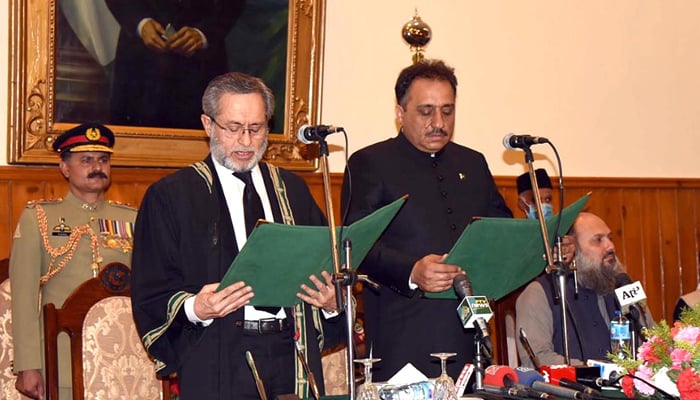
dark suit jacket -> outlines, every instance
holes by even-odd
[[[473,330],[463,330],[456,313],[457,300],[426,299],[419,290],[411,290],[408,285],[410,273],[415,262],[429,253],[446,254],[474,216],[513,217],[496,187],[483,155],[471,149],[452,143],[433,156],[417,149],[400,133],[399,136],[370,146],[357,152],[350,158],[343,185],[343,209],[349,208],[349,224],[406,194],[410,195],[408,200],[361,265],[360,270],[368,274],[383,286],[378,292],[364,288],[364,306],[366,329],[366,346],[373,346],[373,355],[383,359],[373,367],[378,381],[387,379],[405,364],[411,362],[430,378],[440,374],[439,361],[429,356],[430,352],[457,352],[456,362],[448,363],[448,372],[455,379],[466,362],[473,362]]]
[[[157,373],[162,376],[178,371],[183,398],[231,399],[236,397],[236,388],[231,387],[231,376],[235,372],[231,359],[244,357],[244,350],[237,346],[242,331],[233,324],[244,317],[243,308],[204,327],[190,323],[182,307],[172,314],[179,292],[195,294],[206,284],[220,281],[238,252],[230,215],[210,156],[206,161],[212,175],[211,187],[195,168],[184,168],[150,186],[142,201],[136,224],[132,265],[132,297],[135,322],[141,338],[163,327],[153,343],[147,343],[149,354],[166,365]],[[280,170],[296,223],[300,225],[323,225],[325,220],[303,180],[288,171]],[[310,317],[305,320],[308,334],[309,363],[322,389],[322,377],[318,334]],[[260,164],[276,221],[281,221],[281,215],[266,164]],[[325,320],[323,326],[331,331],[326,346],[333,346],[342,336],[342,318],[336,318],[333,324]],[[307,304],[306,309],[309,317],[311,309]],[[167,317],[170,313],[174,318],[168,322]]]
[[[107,0],[107,5],[121,26],[113,72],[113,86],[111,99],[112,109],[111,123],[125,125],[200,128],[201,97],[210,79],[227,71],[225,44],[225,37],[240,16],[244,4],[244,0],[183,0],[175,2],[171,0]],[[165,27],[170,23],[176,31],[187,25],[198,29],[207,37],[208,47],[197,51],[189,58],[172,53],[158,53],[146,47],[137,32],[138,23],[145,18],[152,18]]]

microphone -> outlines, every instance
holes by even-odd
[[[485,369],[484,378],[484,386],[489,386],[507,389],[516,389],[521,392],[520,396],[534,398],[551,399],[554,397],[549,394],[539,390],[531,388],[531,381],[538,378],[531,376],[530,372],[519,371],[508,366],[500,365],[491,365]],[[535,372],[534,374],[543,380],[541,376]],[[522,375],[524,380],[519,379]]]
[[[567,399],[578,400],[592,400],[593,398],[590,394],[575,390],[546,383],[542,381],[534,381],[531,388],[559,397]]]
[[[527,337],[525,330],[521,327],[519,330],[519,336],[520,340],[528,355],[528,356],[536,369],[539,369],[541,365],[539,359],[535,353]]]
[[[508,366],[500,365],[490,365],[485,369],[484,374],[484,384],[492,385],[497,386],[509,386],[514,383],[518,383],[518,375],[514,369]]]
[[[631,318],[635,326],[640,332],[644,332],[647,328],[646,315],[644,311],[644,303],[647,297],[641,284],[639,281],[633,282],[627,273],[620,273],[615,276],[615,293],[622,312]]]
[[[531,145],[538,144],[549,143],[548,139],[544,137],[540,137],[528,135],[517,135],[512,133],[508,133],[503,139],[503,144],[505,148],[509,150],[520,149],[528,149]]]
[[[595,385],[601,388],[606,387],[611,387],[620,386],[619,382],[626,374],[616,371],[612,371],[607,378],[596,378],[594,382]]]
[[[493,314],[486,296],[473,296],[471,283],[465,274],[461,274],[453,279],[453,286],[458,296],[463,299],[456,310],[464,328],[474,328],[478,330],[481,336],[489,356],[492,354],[492,345],[490,339],[490,334],[487,322],[492,318]]]
[[[528,393],[524,390],[519,388],[509,387],[505,387],[493,385],[483,385],[480,391],[490,394],[494,394],[500,398],[502,397],[519,399],[528,397]]]
[[[583,384],[576,382],[564,377],[559,379],[559,386],[583,392],[589,394],[593,396],[602,396],[602,393],[599,391]]]
[[[577,378],[576,368],[573,366],[563,364],[555,365],[547,365],[541,366],[540,371],[544,376],[544,381],[553,384],[557,385],[562,377],[566,377],[573,380]]]
[[[454,289],[458,296],[463,298],[469,296],[473,296],[473,291],[471,283],[466,274],[460,274],[455,277],[453,281],[453,285]]]
[[[344,132],[344,128],[340,127],[336,127],[331,125],[318,125],[312,126],[307,124],[303,124],[299,129],[297,133],[297,137],[299,141],[305,144],[310,144],[316,141],[320,141],[324,140],[326,136],[340,131]]]
[[[540,373],[533,369],[524,367],[518,367],[514,369],[518,377],[518,382],[526,386],[531,387],[535,381],[543,381],[544,383],[545,379]]]

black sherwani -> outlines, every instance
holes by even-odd
[[[150,186],[143,199],[136,223],[132,271],[132,297],[135,323],[141,337],[166,323],[169,308],[177,304],[178,292],[195,294],[206,284],[220,281],[238,252],[229,212],[212,160],[209,156],[205,161],[211,173],[211,188],[195,168],[184,168]],[[237,388],[231,386],[231,375],[238,373],[251,374],[250,370],[235,371],[231,359],[244,357],[245,350],[237,346],[242,330],[234,326],[235,321],[244,319],[243,308],[223,318],[216,319],[207,327],[190,323],[182,306],[172,321],[152,343],[146,342],[149,353],[164,366],[157,373],[164,376],[177,371],[180,381],[182,399],[237,399]],[[303,225],[322,225],[325,219],[301,177],[280,169],[296,224]],[[309,363],[322,389],[322,377],[318,334],[311,317],[306,318],[308,337]],[[282,221],[279,207],[267,166],[261,162],[260,166],[276,221]],[[323,326],[330,329],[328,345],[342,333],[341,318],[323,322]],[[307,316],[311,316],[311,307],[305,303]],[[294,268],[294,263],[290,262],[289,268]],[[288,308],[288,318],[293,315]],[[290,360],[291,369],[295,360]]]
[[[429,253],[442,254],[448,252],[472,218],[478,216],[513,217],[496,187],[483,155],[475,151],[451,142],[433,156],[416,149],[401,133],[396,137],[370,146],[357,152],[350,158],[343,185],[343,210],[349,206],[349,224],[405,194],[410,195],[407,201],[359,268],[382,285],[378,293],[366,287],[363,292],[366,332],[366,346],[373,346],[373,356],[383,359],[372,368],[378,381],[387,380],[409,361],[430,378],[440,375],[440,361],[430,356],[430,352],[454,352],[458,354],[448,365],[448,372],[455,380],[466,362],[473,362],[473,329],[463,330],[456,312],[458,300],[426,299],[420,290],[410,290],[409,277],[415,262]],[[349,194],[349,174],[352,182],[352,198],[348,200]]]

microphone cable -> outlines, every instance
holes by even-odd
[[[666,399],[673,400],[681,400],[680,398],[673,395],[665,391],[654,384],[640,377],[630,373],[627,374],[621,376],[617,379],[619,380],[625,377],[626,376],[630,376],[631,378],[639,380],[648,385],[652,387]]]
[[[345,143],[344,151],[345,169],[346,174],[347,178],[347,184],[348,188],[347,193],[347,203],[345,207],[342,207],[343,200],[341,196],[341,208],[345,208],[342,211],[340,223],[339,237],[337,245],[338,247],[338,253],[341,254],[342,247],[341,246],[344,241],[343,232],[344,228],[347,223],[352,195],[352,178],[350,169],[348,168],[349,156],[349,152],[348,148],[349,144],[348,136],[345,130],[342,130],[343,135]],[[355,269],[360,266],[354,266]]]

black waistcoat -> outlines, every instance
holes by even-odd
[[[579,285],[578,294],[574,293],[574,279],[567,279],[567,318],[569,353],[570,358],[585,361],[589,359],[604,360],[610,349],[610,335],[608,323],[600,313],[598,304],[597,295],[594,291]],[[553,336],[552,340],[556,353],[564,354],[563,338],[560,303],[554,300],[552,281],[549,276],[540,276],[538,280],[544,288],[553,317]],[[614,317],[616,308],[614,293],[603,296],[609,317]]]

